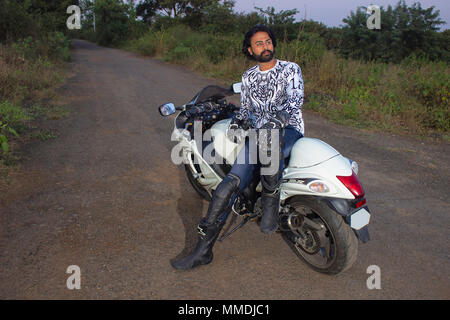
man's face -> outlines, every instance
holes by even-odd
[[[268,62],[272,60],[274,56],[274,49],[272,41],[268,33],[263,31],[259,31],[254,34],[250,40],[252,46],[248,48],[249,53],[259,62]]]

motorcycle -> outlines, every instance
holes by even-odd
[[[357,259],[358,247],[358,238],[363,244],[370,240],[368,226],[371,215],[365,199],[365,192],[357,178],[358,166],[356,162],[345,157],[327,143],[315,138],[303,137],[295,143],[285,163],[282,182],[278,232],[298,257],[314,270],[327,274],[338,274],[350,268]],[[187,178],[197,193],[204,199],[209,201],[218,185],[229,171],[244,143],[237,144],[228,139],[226,133],[234,112],[239,109],[232,103],[227,102],[226,98],[240,92],[241,83],[235,83],[229,89],[216,86],[207,86],[197,93],[191,101],[181,106],[176,106],[172,103],[167,103],[160,106],[159,111],[162,116],[169,116],[179,111],[174,121],[172,140],[178,142],[172,150],[172,161],[185,167]],[[218,240],[222,241],[250,221],[260,222],[261,216],[261,201],[260,197],[262,189],[259,176],[256,176],[246,189],[238,195],[232,206],[232,211],[242,221]],[[217,160],[217,156],[224,161],[210,161]],[[201,132],[202,138],[195,137]],[[210,136],[204,144],[205,136]]]

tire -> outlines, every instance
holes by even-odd
[[[290,199],[287,204],[297,213],[304,212],[309,219],[324,226],[321,231],[314,230],[304,224],[300,229],[308,235],[307,245],[300,243],[296,234],[294,231],[282,231],[282,236],[297,256],[313,269],[318,272],[328,274],[337,274],[346,271],[353,265],[357,258],[358,248],[358,240],[350,226],[344,220],[339,214],[334,211],[325,203],[314,197],[305,197],[297,196]]]
[[[208,201],[211,201],[211,197],[209,194],[203,187],[194,177],[189,165],[185,165],[185,169],[187,177],[190,183],[199,196],[204,199]]]

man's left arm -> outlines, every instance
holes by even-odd
[[[304,94],[304,87],[301,69],[297,64],[294,63],[289,67],[289,71],[287,77],[287,84],[286,93],[287,97],[285,110],[289,113],[289,119],[288,124],[293,126],[301,131],[302,135],[304,130],[302,114],[302,109]]]

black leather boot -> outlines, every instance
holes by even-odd
[[[261,173],[261,177],[262,191],[261,195],[262,215],[260,227],[263,233],[271,233],[277,230],[279,221],[280,188],[282,179],[282,162],[284,161],[282,157],[282,151],[284,143],[284,130],[280,130],[279,139],[278,141],[272,141],[269,143],[274,143],[278,148],[278,156],[270,161],[278,160],[280,162],[275,162],[278,166],[276,174],[269,175],[265,175]],[[262,166],[262,169],[269,166]],[[269,157],[272,152],[268,152]]]
[[[269,189],[265,188],[263,182],[263,190],[261,195],[262,215],[260,227],[263,233],[271,233],[277,230],[279,222],[279,215],[280,193],[280,186],[279,182],[274,188]]]
[[[213,254],[212,249],[226,221],[209,224],[204,217],[198,226],[198,241],[196,247],[188,256],[176,261],[170,263],[175,269],[184,270],[191,269],[201,265],[209,264],[213,259]]]
[[[231,209],[230,201],[233,196],[238,190],[240,181],[239,177],[229,173],[218,186],[214,193],[210,203],[206,217],[201,220],[198,226],[198,241],[194,250],[187,256],[170,264],[176,269],[184,270],[191,269],[199,265],[208,264],[212,261],[213,257],[212,249],[226,221],[220,221],[221,216],[228,213]]]

